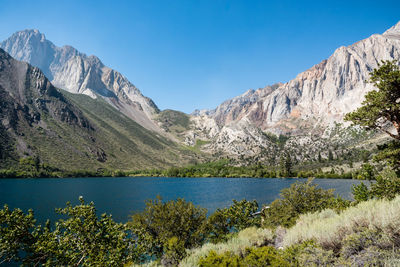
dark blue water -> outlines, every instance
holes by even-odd
[[[25,211],[31,208],[35,213],[35,217],[42,223],[48,218],[53,221],[58,218],[54,209],[65,207],[65,203],[69,201],[73,204],[78,204],[78,197],[82,195],[87,202],[93,201],[99,214],[104,213],[112,214],[116,221],[126,222],[131,214],[143,210],[145,206],[145,200],[154,199],[158,194],[165,200],[172,200],[180,197],[206,208],[211,212],[218,208],[222,208],[232,205],[232,199],[241,200],[241,199],[256,200],[260,204],[267,204],[279,197],[280,190],[297,181],[305,181],[305,179],[279,178],[270,179],[264,178],[171,178],[137,177],[125,178],[81,178],[27,179],[0,179],[0,205],[8,204],[10,208],[20,208]],[[351,198],[351,186],[360,182],[355,180],[333,179],[317,179],[313,181],[325,189],[334,188],[336,193],[346,198]]]

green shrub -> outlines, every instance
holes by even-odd
[[[289,262],[290,266],[332,266],[336,259],[333,251],[329,250],[325,250],[318,245],[313,241],[311,240],[297,243],[287,247],[283,250],[281,252],[282,257],[285,261]]]
[[[336,258],[333,251],[329,250],[322,249],[320,246],[308,246],[302,251],[297,255],[298,262],[299,266],[332,266],[335,262]]]
[[[10,210],[6,204],[0,211],[0,264],[6,263],[12,261],[22,262],[28,264],[30,263],[30,259],[34,253],[33,245],[36,241],[39,230],[36,225],[36,221],[32,210],[28,210],[28,214],[24,214],[21,209]]]
[[[253,200],[254,201],[248,201],[244,199],[240,201],[233,200],[233,205],[228,208],[227,213],[229,222],[229,226],[235,229],[236,231],[240,231],[246,228],[254,226],[260,227],[260,217],[253,217],[250,215],[257,211],[259,207],[257,201]]]
[[[390,179],[382,177],[378,177],[376,183],[371,184],[370,195],[373,197],[375,197],[379,199],[389,199],[389,200],[393,199],[398,195],[400,194],[400,178]]]
[[[372,182],[369,189],[364,183],[362,183],[356,186],[353,186],[352,190],[353,196],[357,203],[363,201],[374,198],[383,199],[389,199],[389,200],[393,199],[400,194],[400,179],[395,171],[389,168],[385,168],[376,178],[376,182],[373,183]]]
[[[263,247],[254,247],[246,249],[245,256],[242,261],[242,266],[252,266],[256,267],[271,266],[278,266],[282,267],[286,266],[290,266],[288,262],[283,258],[277,249],[271,246],[265,246]]]
[[[374,246],[370,246],[347,258],[342,257],[337,260],[338,266],[355,266],[359,267],[370,266],[368,267],[377,266],[399,266],[397,265],[386,265],[386,263],[391,257],[393,253],[389,250],[382,250]]]
[[[130,228],[137,238],[138,245],[145,251],[146,256],[155,256],[159,258],[166,252],[168,243],[173,237],[177,238],[177,244],[183,244],[184,248],[190,248],[201,245],[205,240],[207,233],[207,226],[206,209],[194,206],[192,202],[187,202],[183,199],[172,200],[164,203],[159,196],[156,200],[150,200],[146,202],[146,206],[144,211],[133,215],[132,220],[128,222]]]
[[[374,166],[368,163],[364,163],[361,167],[361,169],[358,174],[357,177],[357,179],[364,180],[374,180],[375,178],[375,174],[376,172]]]
[[[198,264],[199,267],[238,267],[243,265],[240,265],[240,257],[228,251],[222,254],[218,254],[213,250],[211,250],[206,256],[199,259]]]
[[[307,241],[305,241],[301,243],[294,244],[285,248],[286,249],[282,250],[282,257],[292,266],[298,266],[299,264],[298,257],[306,248],[315,246],[315,243],[311,240]]]
[[[233,204],[228,208],[222,209],[218,209],[210,216],[208,220],[209,234],[209,240],[214,243],[226,241],[232,232],[236,232],[252,226],[260,226],[260,217],[253,217],[250,215],[258,210],[258,204],[255,200],[253,201],[248,201],[244,199],[240,201],[233,200]]]
[[[372,247],[376,249],[381,249],[388,250],[392,249],[395,245],[392,240],[390,236],[383,232],[379,230],[375,229],[366,229],[366,230],[349,235],[344,238],[341,250],[340,252],[341,256],[347,259],[353,256],[358,254],[367,248]]]
[[[264,246],[270,244],[272,244],[274,240],[274,236],[271,230],[253,227],[251,227],[241,231],[237,233],[226,242],[222,243],[215,244],[209,243],[204,244],[202,247],[193,249],[188,252],[188,256],[180,262],[180,266],[183,267],[187,266],[188,267],[196,266],[200,258],[204,257],[209,254],[210,251],[214,250],[218,254],[223,254],[226,252],[232,253],[236,255],[240,255],[245,253],[246,248],[257,246]]]
[[[293,226],[301,214],[319,211],[328,208],[333,208],[338,210],[342,210],[350,205],[350,202],[342,199],[340,197],[336,198],[333,193],[333,190],[326,190],[317,187],[317,185],[313,184],[310,178],[306,183],[294,183],[288,188],[283,189],[280,194],[281,198],[276,200],[271,203],[269,209],[265,210],[263,227],[273,227],[280,226],[289,227]]]
[[[165,253],[161,259],[161,263],[165,266],[177,266],[180,260],[181,261],[186,255],[186,251],[184,246],[184,242],[176,237],[171,237],[167,242],[165,248]]]
[[[119,266],[138,258],[140,253],[136,248],[133,240],[129,239],[129,233],[125,225],[113,221],[112,217],[105,214],[98,218],[96,214],[96,210],[93,203],[85,204],[83,198],[80,198],[80,205],[72,206],[68,203],[65,208],[56,210],[59,214],[64,215],[65,219],[60,219],[51,230],[49,221],[44,227],[37,225],[31,210],[26,216],[19,208],[11,212],[6,205],[0,212],[0,264],[12,261],[19,262],[27,266]]]
[[[221,266],[232,267],[230,266],[239,267],[251,266],[253,267],[276,266],[284,267],[285,266],[289,266],[289,263],[282,258],[279,252],[274,247],[268,246],[263,247],[257,247],[247,248],[244,255],[237,255],[230,252],[226,252],[221,254],[217,254],[216,251],[212,250],[204,257],[201,257],[198,262],[198,266],[203,267]]]
[[[372,196],[370,190],[367,185],[365,185],[362,181],[360,184],[352,186],[352,191],[353,197],[356,203],[363,202],[361,201],[366,201],[372,198]]]
[[[215,243],[226,241],[230,235],[230,223],[227,209],[217,209],[214,213],[210,215],[208,219],[208,223],[209,231],[208,238],[210,242]]]

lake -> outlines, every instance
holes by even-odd
[[[42,223],[48,218],[54,221],[58,217],[53,209],[65,207],[65,203],[69,201],[73,204],[79,204],[78,197],[83,196],[86,202],[93,201],[99,214],[104,213],[112,214],[115,221],[126,222],[130,214],[143,210],[145,206],[145,200],[153,199],[159,194],[165,201],[179,198],[183,198],[208,209],[209,213],[218,208],[229,207],[232,203],[232,199],[241,200],[241,199],[256,200],[260,204],[267,204],[279,197],[280,190],[289,186],[296,181],[306,181],[306,179],[282,178],[176,178],[142,177],[127,177],[115,178],[63,178],[19,179],[0,179],[0,205],[8,204],[10,208],[20,208],[25,211],[32,208],[38,221]],[[351,186],[360,182],[356,180],[340,179],[317,179],[313,181],[325,189],[334,188],[336,193],[347,199],[351,199]]]

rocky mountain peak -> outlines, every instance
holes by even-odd
[[[38,30],[36,29],[28,29],[20,31],[19,31],[15,33],[10,37],[23,40],[28,40],[34,42],[43,42],[47,41],[45,35]]]
[[[37,30],[25,30],[16,33],[6,40],[0,43],[0,47],[17,60],[24,61],[41,69],[46,76],[55,86],[73,93],[85,94],[93,98],[102,97],[111,105],[144,127],[151,130],[162,132],[153,119],[153,115],[158,113],[158,109],[152,100],[142,95],[140,91],[120,73],[105,66],[98,57],[93,55],[88,56],[69,45],[58,47],[46,39],[44,35]]]
[[[45,35],[34,29],[31,30],[25,30],[14,33],[11,37],[1,43],[0,42],[0,47],[2,48],[13,57],[19,60],[27,62],[34,66],[38,67],[44,72],[47,77],[52,78],[51,73],[48,66],[52,56],[52,52],[55,46],[50,42],[46,40]]]
[[[360,106],[366,93],[373,89],[372,85],[366,82],[370,76],[370,72],[379,65],[380,60],[400,60],[400,21],[383,34],[374,34],[370,37],[348,46],[339,47],[330,57],[299,74],[293,80],[252,91],[248,91],[241,95],[225,101],[214,110],[206,112],[197,111],[192,121],[200,131],[188,136],[188,143],[195,143],[196,134],[206,140],[210,140],[209,149],[217,148],[228,153],[241,155],[251,150],[244,148],[243,152],[236,149],[248,139],[247,148],[252,146],[256,148],[263,147],[268,150],[268,142],[262,144],[266,137],[262,134],[266,132],[277,134],[282,134],[294,137],[298,137],[315,133],[321,137],[324,131],[337,123],[341,123],[345,114],[352,111]],[[257,155],[258,151],[252,154]]]
[[[26,59],[30,59],[35,54],[30,51],[24,51],[19,48],[23,47],[27,47],[28,49],[32,49],[33,47],[37,48],[41,48],[51,46],[55,46],[51,42],[47,41],[45,35],[41,33],[35,29],[29,29],[27,30],[19,31],[15,33],[9,38],[1,43],[1,47],[6,51],[12,50],[10,51],[18,54],[18,56]]]
[[[395,25],[393,26],[389,29],[383,33],[383,36],[392,37],[396,37],[400,38],[400,21]]]

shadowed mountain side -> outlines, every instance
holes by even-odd
[[[98,141],[101,142],[104,149],[110,153],[108,160],[108,164],[114,168],[123,168],[136,169],[151,168],[171,166],[180,166],[195,163],[204,160],[204,155],[195,153],[188,149],[172,141],[157,133],[147,130],[110,106],[101,98],[93,99],[85,95],[73,94],[65,92],[64,94],[76,105],[77,105],[95,126],[98,130],[95,135]]]
[[[100,168],[141,169],[151,167],[163,167],[190,163],[194,163],[201,158],[188,149],[184,148],[154,132],[147,130],[111,106],[102,98],[94,99],[84,95],[72,94],[54,87],[37,67],[15,60],[0,48],[0,94],[1,98],[0,111],[0,146],[1,150],[0,157],[1,165],[6,166],[24,156],[38,156],[42,162],[64,169],[95,169]]]
[[[159,111],[154,102],[149,98],[144,96],[128,79],[118,72],[105,66],[96,56],[92,55],[88,56],[85,54],[68,45],[60,47],[56,46],[44,37],[46,36],[37,30],[25,30],[14,33],[10,38],[0,43],[0,47],[16,59],[26,62],[36,67],[40,68],[55,86],[73,93],[84,94],[91,96],[93,98],[100,97],[106,100],[106,102],[132,119],[145,128],[162,133],[164,132],[154,123],[153,118]]]

